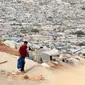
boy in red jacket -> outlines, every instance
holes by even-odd
[[[27,46],[28,42],[26,41],[24,41],[24,44],[20,47],[19,51],[20,55],[20,59],[19,57],[17,67],[22,73],[24,70],[25,62],[25,58],[27,55]]]

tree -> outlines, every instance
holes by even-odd
[[[39,30],[37,29],[32,29],[31,32],[39,33]]]
[[[73,34],[77,34],[78,37],[82,36],[80,35],[85,35],[85,33],[82,31],[77,31]]]

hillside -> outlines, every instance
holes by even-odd
[[[7,46],[1,41],[0,42],[0,52],[3,52],[8,53],[14,55],[19,56],[19,54],[17,50],[15,49],[13,49]]]

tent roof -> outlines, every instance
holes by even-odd
[[[54,48],[55,49],[53,49],[50,51],[43,52],[46,54],[51,55],[59,55],[59,51],[58,50]]]

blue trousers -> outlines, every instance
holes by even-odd
[[[21,57],[19,59],[18,57],[17,68],[20,69],[22,71],[24,71],[25,62],[25,58]]]

